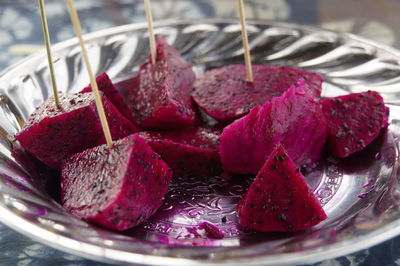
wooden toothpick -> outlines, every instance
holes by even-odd
[[[40,18],[41,16],[42,28],[47,56],[50,73],[52,85],[56,108],[60,108],[60,103],[57,86],[55,77],[55,73],[54,69],[53,60],[51,49],[51,44],[48,27],[45,9],[45,5],[44,0],[39,0]]]
[[[82,34],[81,26],[77,12],[74,6],[73,0],[66,0],[69,12],[74,29],[76,34],[78,38],[82,53],[84,63],[86,67],[89,77],[92,89],[95,99],[96,106],[106,140],[108,147],[112,147],[113,143],[109,127],[102,102],[99,92],[96,80],[93,74],[89,61]]]
[[[247,79],[248,82],[253,82],[253,75],[252,70],[251,59],[249,49],[247,32],[246,28],[246,24],[244,6],[243,0],[238,0],[238,7],[240,15],[241,31],[242,35],[242,39],[244,51],[245,65],[246,65]]]
[[[154,32],[153,27],[153,22],[151,9],[151,5],[150,0],[144,0],[145,10],[147,20],[148,28],[149,40],[151,57],[152,59],[152,63],[155,64],[156,62],[156,45]]]

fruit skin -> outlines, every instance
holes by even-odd
[[[223,169],[228,172],[238,174],[257,174],[268,156],[271,152],[274,144],[278,142],[282,143],[297,166],[301,166],[311,164],[320,158],[326,140],[327,132],[327,127],[325,118],[322,113],[321,106],[305,88],[306,84],[301,81],[297,87],[292,86],[281,97],[275,97],[269,102],[263,105],[254,107],[247,115],[225,127],[221,135],[219,148]]]
[[[99,90],[103,92],[104,94],[110,101],[126,119],[128,119],[136,128],[135,132],[136,131],[140,131],[140,130],[137,126],[137,122],[136,120],[132,115],[132,114],[127,105],[123,99],[121,95],[110,79],[108,75],[105,72],[96,77],[96,79],[97,85]],[[89,85],[82,90],[81,93],[85,93],[93,91],[91,85]]]
[[[318,74],[294,68],[278,66],[252,65],[254,82],[250,83],[246,81],[246,74],[245,65],[229,65],[219,68],[210,70],[205,73],[203,77],[196,80],[193,85],[192,97],[199,107],[209,115],[218,120],[225,123],[230,122],[247,114],[254,106],[261,105],[269,101],[274,97],[282,95],[291,85],[296,84],[301,79],[306,80],[307,87],[316,98],[320,98],[323,77]]]
[[[384,106],[384,100],[378,92],[374,91],[366,91],[368,92],[354,93],[348,95],[325,99],[321,101],[323,111],[328,121],[328,138],[327,145],[330,153],[337,157],[343,158],[363,149],[375,139],[377,138],[382,129],[388,127],[389,108]]]
[[[133,115],[141,128],[148,129],[175,129],[182,128],[194,125],[197,120],[193,104],[190,93],[191,87],[195,79],[195,75],[190,66],[173,47],[169,45],[162,37],[157,37],[157,60],[154,66],[149,55],[147,62],[142,65],[137,78],[133,79],[130,87],[125,87],[122,92]]]
[[[94,146],[106,143],[92,93],[82,93],[70,94],[60,93],[60,110],[55,108],[54,97],[50,97],[40,106],[34,111],[24,125],[21,131],[15,136],[25,150],[44,163],[52,168],[59,169],[61,162],[68,156]],[[106,97],[102,96],[103,105],[110,128],[111,134],[114,140],[122,138],[135,132],[136,128],[128,120],[124,118]]]
[[[274,148],[271,154],[254,180],[249,189],[237,206],[237,212],[239,219],[239,223],[243,226],[264,232],[271,232],[275,231],[284,232],[293,232],[307,229],[319,223],[327,218],[327,216],[320,204],[306,183],[302,175],[281,144],[277,144]]]
[[[183,130],[163,131],[156,132],[152,131],[141,132],[139,133],[149,144],[173,170],[174,174],[184,175],[189,174],[215,175],[221,173],[221,165],[218,150],[218,140],[221,130],[215,129],[209,129],[198,127]]]
[[[114,230],[122,231],[133,227],[139,224],[155,213],[162,203],[162,199],[167,191],[172,175],[171,170],[138,134],[134,134],[114,142],[113,148],[109,148],[105,145],[98,146],[73,155],[66,160],[62,166],[61,189],[61,201],[65,209],[75,216],[92,223]]]

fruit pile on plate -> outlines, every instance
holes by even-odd
[[[334,156],[344,158],[367,147],[388,124],[389,109],[385,107],[382,97],[376,92],[370,91],[331,98],[321,98],[322,75],[290,67],[253,65],[254,82],[246,82],[246,70],[244,65],[230,65],[205,72],[203,77],[196,78],[191,66],[161,36],[157,40],[157,62],[153,64],[150,57],[140,68],[139,74],[117,90],[105,72],[98,76],[97,80],[114,144],[110,149],[106,144],[90,86],[75,94],[60,94],[60,108],[55,107],[54,98],[50,97],[36,109],[15,137],[26,151],[48,166],[59,171],[61,176],[61,203],[68,212],[91,223],[114,230],[123,231],[138,225],[155,213],[162,203],[163,198],[174,175],[198,174],[205,176],[242,174],[254,179],[249,189],[243,196],[237,207],[238,220],[241,225],[260,231],[297,231],[310,228],[328,217],[305,181],[300,169],[320,160],[325,148]]]

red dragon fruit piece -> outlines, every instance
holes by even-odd
[[[225,236],[223,232],[216,226],[208,222],[203,222],[199,224],[198,229],[206,231],[205,232],[206,237],[210,238],[211,239],[223,239]]]
[[[281,232],[290,232],[304,230],[309,228],[328,218],[320,204],[308,186],[299,170],[295,165],[282,146],[279,143],[274,149],[251,185],[249,189],[237,206],[237,212],[239,219],[239,223],[243,226],[264,232],[280,231]]]
[[[110,101],[118,110],[122,115],[136,126],[137,123],[135,118],[133,116],[127,105],[123,99],[121,95],[108,76],[105,72],[96,77],[96,81],[98,86],[98,89],[104,93],[104,94]],[[93,91],[91,85],[89,85],[82,90],[81,93],[85,93]],[[135,131],[139,131],[139,127],[138,129]]]
[[[171,170],[138,134],[134,134],[114,142],[112,149],[105,145],[101,145],[71,156],[63,164],[61,182],[61,201],[64,207],[72,214],[92,223],[111,229],[121,231],[131,228],[139,224],[155,213],[162,203],[162,199],[167,191],[172,175]]]
[[[253,65],[254,82],[250,83],[246,81],[246,71],[244,65],[229,65],[220,68],[207,71],[203,77],[194,82],[192,94],[194,101],[198,104],[201,109],[214,118],[222,122],[230,122],[248,113],[254,106],[261,105],[272,99],[272,97],[280,96],[284,92],[292,85],[297,83],[301,79],[306,80],[307,87],[315,97],[319,97],[321,93],[321,85],[323,81],[323,77],[318,74],[298,69],[279,66],[273,66]]]
[[[175,174],[194,174],[213,175],[221,173],[221,165],[218,150],[218,139],[221,132],[219,130],[200,128],[190,128],[190,129],[167,131],[160,131],[156,132],[152,131],[143,132],[139,133],[149,144],[173,170]]]
[[[54,98],[50,97],[40,106],[34,112],[25,123],[21,131],[15,136],[25,150],[50,167],[58,169],[62,160],[70,155],[101,144],[106,143],[92,93],[60,94],[60,109],[55,108]],[[107,119],[109,123],[111,134],[114,140],[119,139],[136,132],[136,128],[128,120],[124,118],[106,97],[102,96],[103,103]]]
[[[300,82],[299,86],[295,87],[293,86],[280,97],[275,97],[269,102],[263,105],[254,107],[249,114],[245,116],[224,128],[220,138],[220,152],[223,169],[228,172],[239,174],[256,174],[260,170],[266,159],[271,152],[274,144],[280,142],[287,149],[289,154],[298,166],[302,166],[306,164],[310,164],[318,160],[321,154],[326,140],[327,128],[325,117],[323,116],[320,104],[314,100],[313,95],[304,89],[304,83]]]
[[[148,61],[141,66],[138,78],[132,84],[139,83],[137,87],[133,86],[124,89],[123,93],[127,100],[128,105],[141,128],[152,129],[173,129],[187,127],[193,125],[196,121],[196,115],[190,93],[192,84],[195,79],[195,75],[190,66],[171,45],[170,47],[163,38],[159,37],[157,40],[157,61],[154,66],[151,62],[151,57],[149,56]]]
[[[329,122],[328,125],[328,149],[332,155],[343,158],[363,149],[377,137],[383,128],[387,128],[388,124],[389,108],[385,107],[383,99],[379,93],[374,91],[355,93],[328,99],[324,99],[321,103],[324,114]]]

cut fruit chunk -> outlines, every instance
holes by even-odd
[[[108,76],[105,72],[96,77],[96,81],[98,86],[98,89],[104,93],[104,94],[110,101],[119,111],[123,116],[136,126],[137,123],[135,118],[132,115],[132,114],[127,105],[123,99],[121,95]],[[91,92],[92,90],[91,84],[82,90],[81,93]],[[139,131],[139,129],[136,130]]]
[[[218,150],[218,139],[221,132],[217,130],[201,128],[190,128],[190,129],[156,132],[149,131],[140,133],[141,136],[146,139],[155,152],[161,155],[162,159],[172,168],[175,174],[194,174],[213,175],[221,173],[221,165]]]
[[[139,75],[132,84],[138,84],[138,87],[132,86],[124,89],[123,93],[126,97],[128,105],[141,128],[150,129],[171,129],[187,127],[193,125],[196,121],[196,117],[190,93],[192,84],[195,79],[195,75],[190,66],[172,46],[168,45],[164,39],[160,37],[157,40],[157,63],[152,65],[150,55],[147,63],[141,66]]]
[[[388,126],[389,107],[385,107],[383,99],[380,94],[374,91],[363,92],[351,94],[328,99],[325,99],[321,102],[324,114],[329,122],[328,125],[328,149],[332,155],[343,158],[363,149],[378,136],[382,129]]]
[[[239,203],[237,209],[240,224],[258,231],[267,232],[277,231],[284,232],[289,232],[303,230],[311,227],[328,218],[323,209],[311,190],[309,188],[300,172],[288,155],[282,146],[278,143],[244,196]]]
[[[324,117],[319,103],[314,100],[313,95],[309,93],[304,87],[304,83],[300,82],[299,86],[291,88],[280,97],[274,97],[272,101],[260,106],[253,108],[249,114],[245,116],[224,128],[220,138],[220,152],[223,169],[228,172],[239,174],[256,174],[260,170],[266,159],[271,152],[272,148],[275,143],[281,142],[295,162],[299,166],[313,163],[319,159],[326,141],[327,129],[326,121]]]
[[[113,148],[109,148],[105,145],[95,147],[69,157],[63,164],[61,183],[61,200],[64,207],[72,214],[92,223],[111,229],[121,231],[136,226],[155,213],[162,203],[163,198],[168,188],[172,174],[169,168],[141,137],[135,134],[114,142]]]
[[[104,135],[98,115],[93,94],[89,93],[66,94],[60,93],[60,109],[55,108],[54,97],[50,97],[40,106],[34,112],[25,123],[22,129],[16,136],[16,138],[27,152],[31,153],[35,157],[50,167],[58,169],[62,161],[68,156],[73,154],[98,145],[106,143]],[[136,127],[121,115],[118,111],[106,97],[102,96],[103,105],[110,128],[111,134],[114,140],[120,139],[137,131]]]
[[[320,96],[323,79],[319,74],[293,68],[277,66],[252,65],[254,82],[250,83],[246,81],[246,74],[245,65],[230,65],[223,67],[207,71],[203,77],[195,81],[192,94],[193,98],[200,108],[214,118],[222,122],[230,122],[248,113],[254,106],[261,105],[272,99],[274,97],[282,95],[291,85],[296,84],[301,79],[306,80],[307,89],[316,97]]]

